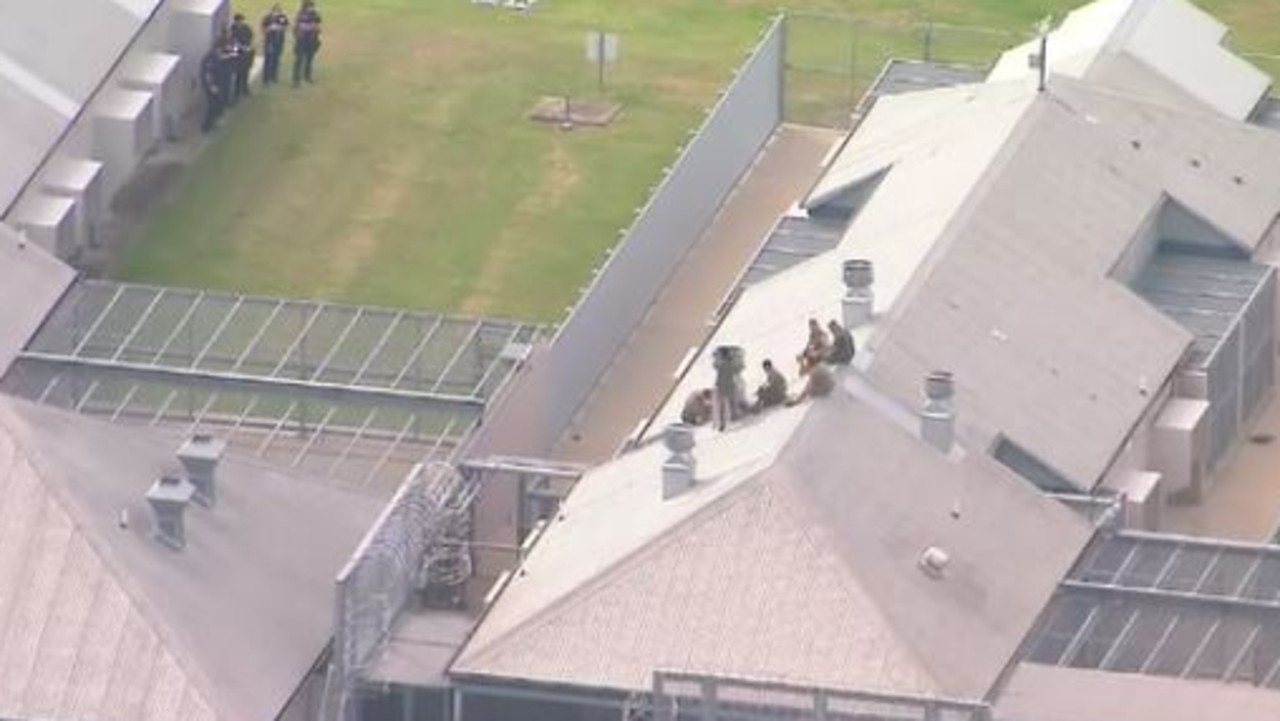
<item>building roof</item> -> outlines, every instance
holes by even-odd
[[[1229,32],[1224,24],[1185,0],[1100,0],[1072,11],[1048,37],[1049,66],[1052,73],[1082,78],[1117,91],[1209,109],[1236,120],[1246,120],[1265,98],[1272,84],[1270,76],[1229,51],[1224,45]],[[1039,52],[1041,42],[1037,39],[1003,53],[988,77],[993,80],[1005,80],[1037,73],[1028,59]]]
[[[1137,241],[1170,196],[1249,252],[1262,240],[1280,208],[1267,189],[1280,186],[1280,174],[1265,159],[1280,151],[1280,135],[1201,112],[1176,110],[1094,89],[1061,77],[1029,112],[1000,162],[992,166],[903,298],[882,324],[882,335],[872,340],[871,376],[896,395],[914,394],[922,374],[938,366],[955,372],[961,410],[992,443],[1002,436],[1029,451],[1079,488],[1092,488],[1192,341],[1192,336],[1119,281]]]
[[[75,271],[32,243],[25,241],[7,226],[0,222],[0,308],[5,309],[0,315],[0,377],[34,335],[43,321],[75,278]],[[2,148],[0,157],[5,157]]]
[[[1153,721],[1268,721],[1280,716],[1280,693],[1243,684],[1225,685],[1217,682],[1111,673],[1093,670],[1021,664],[1000,696],[994,712],[997,718],[1030,719],[1037,721]]]
[[[694,456],[720,469],[722,454],[733,449],[745,468],[724,478],[711,469],[694,490],[665,502],[659,496],[662,450],[637,451],[587,475],[564,507],[565,519],[552,524],[453,667],[455,673],[619,689],[647,689],[653,670],[668,669],[842,689],[980,697],[990,686],[1091,534],[1086,524],[979,453],[940,454],[919,440],[900,414],[877,408],[887,402],[852,375],[834,397],[800,408],[777,411],[729,434],[702,431]],[[934,581],[916,568],[920,554],[932,544],[946,548],[953,559],[944,579]],[[770,464],[771,440],[781,435],[790,440]],[[603,547],[605,559],[584,563]]]
[[[0,183],[0,215],[7,209],[107,74],[146,23],[162,0],[41,0],[37,2],[11,2],[0,4],[0,109]]]
[[[1097,89],[1071,78],[1056,77],[1045,94],[1023,79],[882,98],[806,201],[813,208],[863,183],[875,184],[836,248],[746,288],[708,345],[742,345],[752,367],[759,358],[782,359],[785,372],[806,340],[805,319],[840,318],[841,262],[862,257],[875,264],[876,322],[855,330],[863,364],[876,382],[902,400],[918,399],[920,377],[938,367],[956,375],[962,428],[978,446],[1008,439],[1077,488],[1092,489],[1194,337],[1126,286],[1142,260],[1135,248],[1172,200],[1248,255],[1262,244],[1280,208],[1267,189],[1280,187],[1280,173],[1266,159],[1280,152],[1280,134],[1225,118],[1207,110],[1173,107]],[[688,391],[711,385],[714,373],[708,362],[697,361],[659,416],[674,420]]]
[[[212,510],[192,506],[186,513],[187,548],[177,553],[151,539],[152,522],[143,494],[160,474],[174,471],[179,437],[147,430],[120,427],[17,400],[0,398],[0,613],[0,716],[20,718],[99,719],[210,719],[254,721],[276,717],[313,665],[331,636],[333,578],[377,512],[377,505],[326,486],[236,458],[224,459],[219,468],[219,504]],[[127,528],[118,524],[127,512]]]

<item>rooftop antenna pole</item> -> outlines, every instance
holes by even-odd
[[[1038,28],[1040,44],[1037,63],[1039,72],[1038,91],[1043,93],[1046,89],[1048,70],[1048,37],[1051,25],[1052,15],[1045,17],[1040,23]]]

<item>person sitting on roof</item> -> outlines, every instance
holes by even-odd
[[[756,390],[756,403],[751,407],[752,412],[757,413],[771,407],[779,406],[786,402],[788,394],[788,386],[786,378],[776,369],[770,359],[765,359],[762,364],[765,375],[765,382]]]
[[[849,365],[855,357],[856,349],[855,342],[851,332],[839,324],[836,320],[832,319],[827,325],[833,340],[825,360],[832,365],[841,366]]]
[[[809,398],[823,398],[828,396],[834,391],[836,383],[834,374],[830,367],[824,363],[819,362],[804,370],[802,361],[802,375],[808,376],[805,385],[800,394],[790,399],[785,403],[788,407],[796,405]]]
[[[713,413],[713,391],[709,388],[702,388],[694,391],[687,399],[681,414],[681,421],[687,425],[696,426],[704,425],[712,419]]]
[[[830,349],[830,339],[818,321],[811,317],[808,322],[809,334],[807,343],[799,358],[801,369],[801,375],[807,374],[808,369],[826,359]]]

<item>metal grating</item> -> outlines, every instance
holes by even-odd
[[[845,222],[838,220],[829,220],[798,216],[783,218],[774,229],[741,280],[741,286],[750,286],[815,256],[830,250],[838,245],[845,229]]]
[[[412,311],[238,295],[88,280],[74,285],[0,382],[0,389],[17,396],[115,420],[211,430],[257,456],[329,476],[344,484],[391,492],[417,462],[446,456],[480,420],[487,399],[497,392],[539,334],[538,326],[506,321],[460,318]]]
[[[1280,546],[1246,545],[1183,537],[1123,532],[1098,537],[1063,584],[1027,648],[1027,662],[1110,671],[1243,683],[1280,690]]]

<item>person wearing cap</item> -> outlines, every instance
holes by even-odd
[[[280,62],[284,52],[288,27],[290,23],[288,15],[282,11],[280,4],[276,2],[263,18],[260,24],[262,34],[264,58],[262,81],[263,85],[278,83]]]
[[[297,88],[304,79],[307,83],[312,83],[312,71],[314,59],[321,46],[321,26],[322,20],[313,0],[304,0],[295,20],[294,27],[294,47],[293,86]]]
[[[242,97],[250,96],[249,78],[255,55],[254,44],[254,33],[252,27],[247,23],[243,14],[235,13],[230,30],[230,36],[236,53],[233,76],[234,80],[230,101],[233,105]]]

